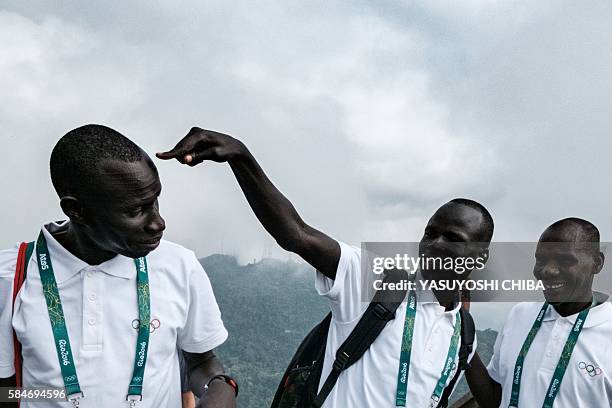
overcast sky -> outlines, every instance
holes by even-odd
[[[212,1],[154,2],[4,1],[0,9],[0,113],[3,160],[0,186],[4,192],[0,243],[3,248],[21,240],[33,240],[41,223],[63,217],[49,179],[48,159],[55,142],[70,129],[88,123],[103,123],[125,134],[150,153],[170,148],[194,125],[230,133],[245,142],[280,189],[290,198],[306,221],[338,239],[357,244],[361,241],[418,241],[428,218],[439,205],[456,196],[473,198],[488,206],[496,221],[496,241],[534,241],[548,224],[567,215],[588,218],[600,228],[603,240],[611,240],[610,187],[612,140],[612,3],[603,1],[590,3],[515,1],[395,1],[248,2]],[[244,262],[265,254],[287,257],[264,232],[249,209],[227,165],[209,164],[193,169],[170,162],[158,162],[164,190],[160,202],[168,227],[166,237],[196,250],[201,257],[219,251],[238,254]]]

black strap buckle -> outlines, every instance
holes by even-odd
[[[378,303],[374,306],[373,311],[373,313],[380,319],[386,321],[391,320],[394,316],[394,312],[389,311],[386,307],[379,303]]]
[[[337,355],[333,365],[333,369],[338,371],[342,371],[345,367],[350,357],[346,352],[341,352],[341,353]]]

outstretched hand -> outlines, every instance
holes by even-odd
[[[176,159],[181,163],[194,166],[206,160],[218,162],[225,162],[230,160],[243,152],[246,148],[240,141],[228,135],[213,131],[202,129],[194,126],[185,137],[170,151],[155,154],[159,159],[166,160]]]

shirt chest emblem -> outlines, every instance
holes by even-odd
[[[596,364],[583,361],[581,361],[577,363],[578,369],[580,370],[582,374],[586,376],[587,375],[590,377],[595,377],[601,375],[604,371],[598,366]]]
[[[157,318],[153,318],[149,323],[149,329],[150,333],[153,333],[161,327],[161,321]],[[136,318],[137,319],[133,319],[131,324],[132,328],[138,331],[141,327],[141,323],[140,319]]]

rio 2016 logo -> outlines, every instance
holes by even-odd
[[[156,318],[152,320],[151,321],[149,325],[150,329],[150,333],[152,333],[159,329],[161,325],[161,323],[159,319]],[[132,322],[132,326],[135,330],[139,330],[140,329],[141,323],[139,319],[134,319]]]
[[[580,370],[586,372],[590,377],[594,377],[602,374],[602,372],[601,368],[592,364],[588,364],[582,361],[578,363],[578,366]]]

